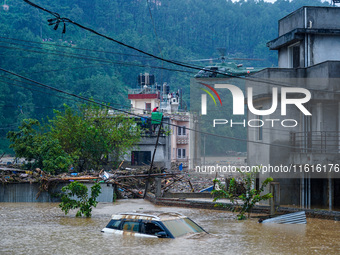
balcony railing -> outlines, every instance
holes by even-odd
[[[183,158],[177,158],[176,161],[179,162],[187,162],[188,161],[188,157],[183,157],[185,158],[181,157]]]
[[[160,91],[155,88],[146,87],[146,88],[129,89],[128,90],[128,94],[156,94]]]
[[[188,135],[177,135],[176,138],[177,144],[188,144],[189,142],[189,140]]]
[[[290,142],[292,147],[294,147],[294,152],[305,153],[326,153],[335,154],[340,153],[340,132],[324,131],[311,131],[309,132],[291,132],[290,137]]]

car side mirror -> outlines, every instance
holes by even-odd
[[[158,232],[157,235],[158,238],[166,238],[167,236],[166,232],[162,231],[160,232]]]

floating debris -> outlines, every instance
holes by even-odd
[[[301,211],[301,212],[292,213],[283,215],[268,219],[264,220],[259,220],[259,223],[268,223],[287,224],[307,224],[305,211]]]

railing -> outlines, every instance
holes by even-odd
[[[156,94],[160,91],[155,88],[152,88],[148,87],[146,88],[130,89],[128,90],[128,94]]]
[[[340,153],[340,132],[324,131],[311,131],[309,132],[291,132],[290,137],[290,142],[292,147],[294,147],[294,152],[305,153],[328,153],[335,154]]]
[[[189,139],[187,134],[185,135],[178,135],[176,136],[176,140],[177,144],[187,144],[189,143]]]
[[[179,162],[187,162],[188,161],[188,157],[183,157],[185,158],[177,158],[176,161]]]

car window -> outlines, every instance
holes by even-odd
[[[188,218],[184,218],[186,219],[180,219],[163,221],[163,223],[168,229],[172,234],[174,237],[178,237],[186,234],[189,233],[203,232],[204,230],[201,228],[195,223]]]
[[[188,218],[184,218],[183,220],[192,228],[196,231],[194,232],[200,232],[204,231],[202,228],[190,219]]]
[[[125,221],[123,224],[122,229],[123,231],[138,232],[139,232],[140,224],[139,222],[131,221]]]
[[[114,229],[118,229],[121,222],[121,220],[114,220],[112,219],[108,224],[106,227],[107,228]]]
[[[164,231],[160,226],[155,223],[144,223],[144,232],[145,234],[154,235],[158,235],[156,234],[162,231]]]

